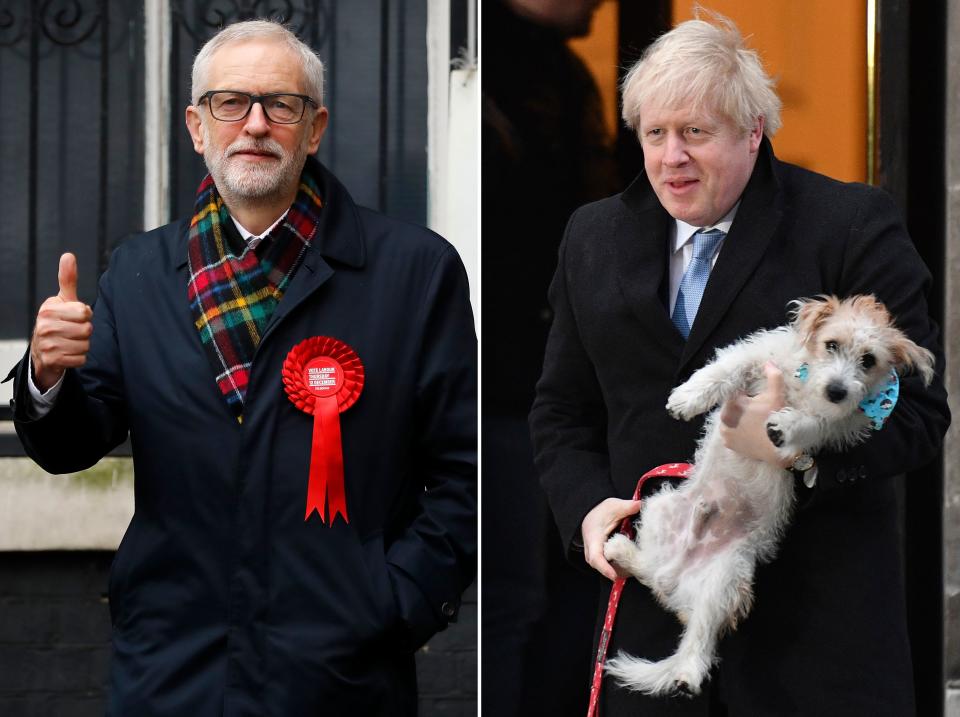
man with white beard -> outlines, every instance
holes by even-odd
[[[416,714],[414,650],[456,618],[461,593],[474,578],[476,553],[476,347],[465,273],[454,249],[436,234],[357,206],[333,175],[314,158],[327,124],[322,64],[310,49],[276,22],[252,21],[229,26],[208,42],[195,58],[186,126],[210,173],[199,185],[193,216],[124,241],[111,258],[93,310],[78,300],[76,259],[64,253],[59,268],[60,292],[41,306],[29,352],[15,369],[15,424],[28,455],[53,474],[83,470],[130,436],[135,470],[136,510],[111,570],[110,602],[114,638],[108,714],[221,716],[330,714],[403,715]]]

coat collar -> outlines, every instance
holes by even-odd
[[[358,208],[345,188],[329,170],[311,155],[307,160],[307,164],[314,173],[320,187],[323,207],[320,213],[320,224],[315,238],[304,259],[304,267],[312,264],[322,257],[355,268],[361,268],[365,262],[365,246]],[[187,250],[189,230],[189,221],[183,223],[177,237],[177,269],[187,266]]]
[[[667,280],[669,228],[673,220],[662,206],[643,172],[620,197],[622,201],[638,221],[639,231],[621,233],[619,251],[622,258],[620,273],[621,288],[642,320],[661,335],[669,335],[680,356],[678,370],[682,371],[706,343],[761,260],[780,223],[782,216],[782,200],[777,172],[777,162],[768,139],[764,137],[753,172],[744,191],[738,211],[710,277],[688,339],[684,341],[670,320],[666,306],[660,297],[660,289]],[[662,311],[648,311],[654,299]]]

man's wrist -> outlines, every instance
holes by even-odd
[[[798,452],[791,455],[785,458],[781,458],[779,462],[780,467],[786,470],[791,470],[794,463],[800,455],[802,453]]]
[[[40,375],[44,373],[39,362],[31,350],[29,354],[29,369],[28,376],[32,386],[35,387],[40,394],[46,394],[56,385],[60,383],[64,374],[63,370],[54,376]]]
[[[33,420],[41,419],[51,410],[63,384],[65,371],[54,384],[44,391],[36,382],[33,358],[31,353],[28,360],[29,364],[27,374],[28,394],[30,399],[25,408],[28,416]]]

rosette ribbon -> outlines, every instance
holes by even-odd
[[[292,348],[285,359],[282,370],[282,379],[287,396],[297,408],[314,417],[305,521],[315,509],[323,522],[327,522],[325,508],[329,506],[331,526],[339,513],[348,523],[344,477],[344,467],[339,414],[353,405],[359,397],[364,385],[364,368],[356,352],[345,343],[332,337],[316,336],[304,340]]]

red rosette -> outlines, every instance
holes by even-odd
[[[282,379],[287,396],[297,408],[314,417],[314,424],[305,521],[315,508],[322,519],[326,523],[325,506],[329,503],[331,525],[339,513],[348,522],[345,494],[343,461],[339,414],[352,406],[360,396],[364,383],[364,368],[356,352],[344,342],[331,337],[318,336],[305,339],[291,349],[282,366]]]

